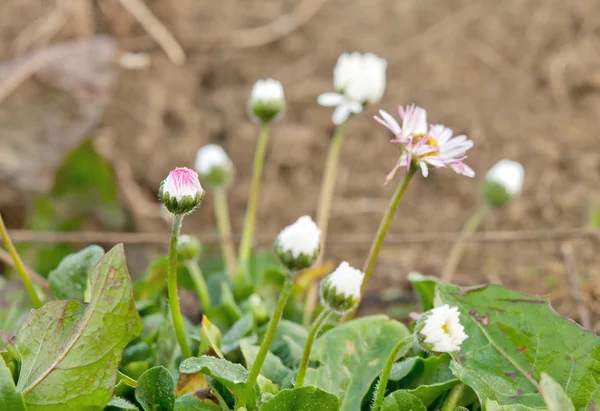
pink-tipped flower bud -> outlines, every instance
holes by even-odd
[[[170,212],[174,214],[190,214],[194,209],[200,205],[205,193],[201,186],[196,171],[183,167],[174,169],[161,184],[159,190],[159,199]]]

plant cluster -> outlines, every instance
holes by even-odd
[[[255,151],[252,183],[239,250],[234,249],[226,195],[235,178],[235,166],[221,147],[211,144],[198,149],[194,169],[175,168],[160,185],[159,199],[173,217],[169,254],[158,256],[134,283],[130,280],[122,244],[106,252],[95,244],[66,257],[48,275],[48,289],[34,285],[0,218],[0,231],[24,286],[6,294],[9,309],[1,305],[0,410],[21,411],[87,410],[204,411],[233,410],[284,411],[504,410],[594,410],[600,407],[600,338],[554,312],[544,297],[524,295],[495,285],[463,288],[450,284],[467,240],[488,213],[505,206],[521,193],[525,169],[517,162],[502,159],[486,174],[478,207],[451,251],[442,279],[415,273],[408,275],[422,308],[405,324],[381,314],[354,319],[392,220],[409,185],[418,174],[427,177],[433,169],[448,169],[470,178],[476,174],[465,162],[474,142],[443,125],[428,123],[426,110],[415,105],[398,108],[399,120],[383,110],[374,118],[394,135],[391,141],[399,150],[399,158],[384,182],[389,183],[400,170],[403,175],[385,213],[363,266],[358,269],[343,261],[333,271],[322,263],[339,155],[348,124],[368,106],[379,102],[385,90],[386,61],[372,54],[342,54],[334,70],[334,92],[320,95],[319,104],[334,107],[332,120],[336,127],[327,159],[316,220],[304,215],[274,238],[272,251],[253,251],[253,241],[263,165],[271,124],[282,117],[286,104],[282,85],[273,79],[257,81],[248,104],[249,115],[261,127]],[[201,239],[180,233],[185,217],[197,210],[206,197],[214,202],[222,259],[203,259]],[[200,322],[185,317],[178,295],[182,287],[196,292],[202,315]]]

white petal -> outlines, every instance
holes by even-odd
[[[324,93],[320,95],[319,95],[317,100],[319,105],[324,106],[336,106],[344,102],[344,98],[342,94],[330,92],[328,93]]]
[[[428,168],[425,162],[420,162],[420,166],[422,173],[423,176],[426,177],[428,176]]]
[[[335,125],[339,125],[343,123],[347,120],[351,113],[350,108],[345,104],[343,103],[336,107],[332,116],[332,120]]]

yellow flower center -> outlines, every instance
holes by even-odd
[[[449,334],[448,327],[447,329],[447,324],[443,324],[442,327],[442,329],[445,334]]]

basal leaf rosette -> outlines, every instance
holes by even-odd
[[[295,223],[283,229],[276,239],[274,247],[276,254],[284,265],[292,272],[298,271],[310,267],[316,259],[319,253],[320,247],[320,230],[314,222],[309,216],[302,216]]]
[[[546,403],[540,392],[540,382],[543,373],[547,374],[563,388],[577,410],[594,410],[600,402],[600,338],[590,331],[584,329],[572,321],[558,315],[549,304],[547,297],[525,295],[496,285],[462,288],[439,282],[436,286],[436,302],[457,306],[460,312],[460,319],[469,337],[461,346],[460,352],[450,352],[453,358],[451,369],[456,376],[475,391],[484,409],[490,404],[517,409],[547,409]]]

